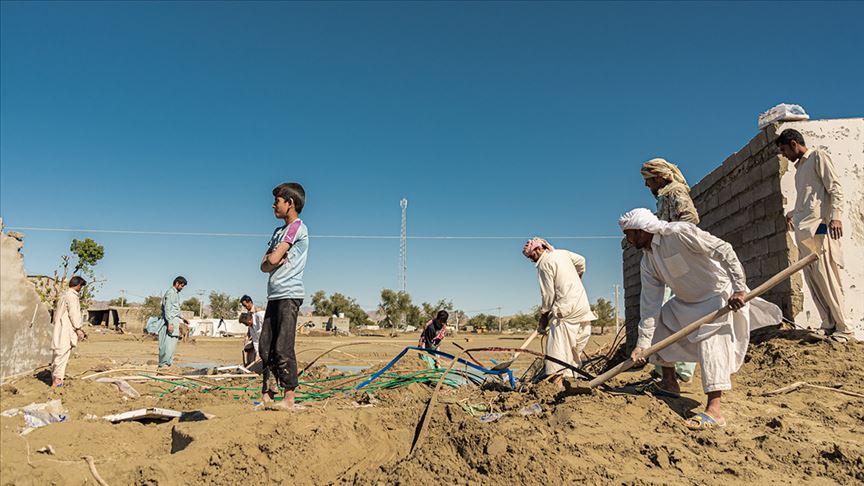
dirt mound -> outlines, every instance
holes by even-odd
[[[2,387],[2,410],[60,397],[71,415],[68,422],[46,426],[21,437],[22,417],[0,417],[3,484],[82,483],[93,479],[81,456],[94,456],[99,472],[109,484],[248,484],[283,483],[310,484],[414,484],[434,482],[490,484],[563,484],[569,482],[644,484],[776,483],[859,484],[864,480],[864,399],[810,388],[767,397],[763,393],[800,381],[864,393],[864,344],[803,343],[804,334],[771,330],[755,336],[746,363],[734,377],[734,389],[723,397],[728,427],[696,434],[685,429],[682,419],[705,405],[700,382],[685,386],[681,399],[660,399],[626,392],[560,393],[545,382],[513,391],[494,382],[481,387],[442,388],[437,405],[431,412],[426,437],[413,454],[409,454],[416,427],[433,388],[429,382],[420,381],[396,388],[342,393],[307,402],[306,411],[263,411],[255,408],[252,399],[260,382],[247,380],[219,381],[225,389],[205,391],[154,380],[132,383],[143,397],[129,400],[113,385],[70,379],[62,390],[51,390],[35,376]],[[205,412],[213,418],[201,421],[114,425],[85,417],[150,406]],[[426,365],[414,356],[407,356],[395,370],[401,373],[415,373]],[[618,377],[613,386],[646,379],[647,369]],[[372,347],[350,351],[365,358],[382,350]],[[35,451],[50,444],[57,454],[49,456]],[[335,377],[330,370],[318,367],[319,379]],[[85,370],[95,364],[84,361],[73,364]]]

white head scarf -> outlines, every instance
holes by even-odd
[[[622,230],[642,230],[654,234],[663,234],[668,227],[670,223],[658,219],[653,212],[645,208],[638,208],[627,212],[620,217],[618,223]]]

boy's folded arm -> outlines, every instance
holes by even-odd
[[[286,242],[280,242],[274,250],[265,254],[264,260],[262,263],[262,270],[265,264],[269,264],[273,268],[277,267],[284,263],[287,253],[291,246],[291,244]]]

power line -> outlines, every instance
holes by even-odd
[[[213,232],[184,232],[106,229],[72,228],[35,227],[21,226],[9,226],[9,230],[56,232],[65,232],[111,234],[132,235],[220,237],[253,237],[258,238],[272,236],[267,233],[235,233]],[[406,235],[405,239],[424,240],[525,240],[532,236],[490,236],[468,235]],[[402,235],[310,235],[310,239],[365,239],[370,240],[393,239],[401,239]],[[572,236],[547,236],[546,239],[553,240],[623,239],[623,235],[612,236],[608,235],[592,235]]]

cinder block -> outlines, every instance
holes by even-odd
[[[771,179],[761,181],[755,188],[754,191],[754,199],[758,200],[769,197],[771,195],[779,191],[779,182],[775,189],[775,185]]]
[[[741,207],[747,207],[751,205],[755,202],[754,193],[752,189],[750,189],[745,192],[739,195],[738,199]]]
[[[785,232],[778,232],[780,233],[775,233],[767,238],[768,247],[770,253],[788,252],[789,248],[790,241],[789,234]]]
[[[761,152],[765,148],[768,143],[766,135],[764,132],[760,131],[748,144],[748,148],[752,156]]]
[[[784,201],[784,197],[779,191],[761,200],[762,204],[766,211],[766,214],[772,213],[782,215],[785,219]]]
[[[774,220],[775,218],[767,217],[754,221],[752,225],[756,227],[757,232],[757,236],[759,239],[768,238],[773,235],[777,233]]]
[[[749,203],[747,204],[749,214],[749,218],[754,221],[763,218],[765,215],[765,205],[761,203]]]
[[[718,204],[723,205],[732,198],[735,192],[734,190],[729,184],[721,188],[718,195]]]
[[[755,240],[758,236],[757,228],[756,225],[747,225],[742,232],[742,242],[746,243]]]
[[[743,246],[743,231],[735,231],[722,234],[716,234],[714,235],[726,241],[734,247],[732,248],[738,248]]]
[[[767,158],[760,166],[760,178],[762,179],[779,178],[780,176],[779,155],[773,154]]]
[[[751,242],[751,247],[750,251],[755,255],[763,256],[769,254],[769,247],[767,239],[758,239]]]

